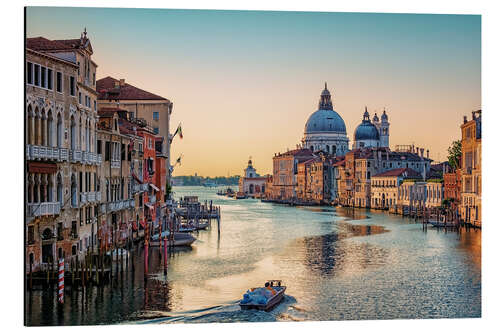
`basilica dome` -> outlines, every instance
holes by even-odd
[[[331,95],[325,82],[325,86],[321,94],[317,110],[308,117],[304,130],[304,135],[302,140],[303,146],[314,152],[320,151],[337,156],[344,156],[348,150],[349,140],[347,136],[345,123],[341,116],[333,109]]]
[[[304,132],[305,134],[318,133],[331,132],[335,133],[346,134],[346,129],[344,121],[341,117],[337,112],[333,110],[333,106],[331,100],[331,95],[325,83],[325,87],[321,94],[319,103],[317,111],[310,115],[306,123]]]
[[[318,110],[310,115],[306,123],[305,128],[305,133],[308,134],[322,132],[334,132],[339,133],[346,134],[346,129],[345,124],[343,120],[338,113],[332,110]]]

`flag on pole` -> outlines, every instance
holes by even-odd
[[[177,164],[181,165],[181,159],[182,155],[180,156],[179,157],[176,161],[176,165]]]
[[[177,128],[172,138],[172,140],[174,136],[175,137],[178,133],[181,139],[183,138],[183,137],[181,125],[181,123],[180,123]]]

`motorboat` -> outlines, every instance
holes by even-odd
[[[254,309],[268,311],[278,304],[282,301],[285,294],[286,286],[282,285],[282,280],[268,280],[263,287],[259,288],[252,288],[243,295],[243,299],[239,303],[242,310]]]

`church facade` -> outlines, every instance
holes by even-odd
[[[255,168],[253,166],[252,161],[253,160],[249,159],[247,167],[244,171],[244,176],[239,178],[239,192],[245,194],[245,196],[254,198],[255,197],[260,197],[265,193],[266,183],[268,179],[268,176],[261,176],[257,173]]]

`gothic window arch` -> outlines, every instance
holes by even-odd
[[[72,207],[77,207],[77,184],[76,179],[74,174],[72,174],[71,179],[71,201]]]
[[[34,128],[34,119],[33,115],[32,106],[30,105],[29,104],[27,109],[28,117],[28,125],[27,123],[28,130],[27,132],[28,138],[27,140],[28,144],[34,144],[34,137],[33,139],[34,133],[33,134]]]
[[[61,174],[58,174],[57,177],[57,197],[57,202],[59,202],[62,206],[63,204],[63,187]]]
[[[41,135],[40,130],[41,132],[40,125],[41,120],[40,117],[40,113],[38,109],[39,108],[35,108],[34,123],[34,139],[33,141],[35,145],[40,145],[40,141]]]
[[[41,114],[41,124],[40,128],[41,132],[41,145],[46,146],[48,146],[47,137],[47,120],[46,113],[45,109],[42,109]]]
[[[52,147],[54,146],[54,133],[53,135],[54,127],[54,122],[53,117],[52,110],[49,110],[47,118],[47,146]]]
[[[71,142],[70,146],[72,150],[76,150],[76,123],[73,115],[71,116],[70,125],[70,136]]]
[[[63,125],[62,120],[61,113],[58,113],[57,116],[57,120],[56,139],[56,146],[60,148],[64,145],[62,143],[63,141]]]

